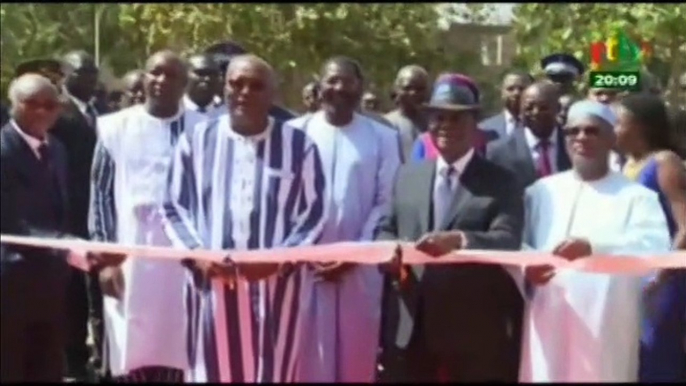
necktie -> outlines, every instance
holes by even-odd
[[[552,174],[552,168],[550,160],[550,140],[544,139],[539,141],[538,146],[539,155],[538,160],[537,170],[539,177],[544,177],[548,176]]]
[[[198,108],[198,112],[202,113],[206,113],[207,109],[207,107],[205,107],[199,106]]]
[[[435,209],[434,212],[434,230],[438,230],[447,212],[452,201],[453,195],[452,177],[456,171],[452,166],[448,166],[441,174],[438,183],[434,200]]]
[[[438,178],[438,183],[434,192],[433,203],[434,207],[433,216],[433,231],[439,230],[439,229],[448,210],[452,202],[453,196],[452,176],[454,175],[455,170],[451,164],[448,167],[439,171]],[[412,269],[418,281],[423,275],[425,266],[421,265],[413,265]]]
[[[86,108],[86,112],[85,116],[88,123],[90,127],[94,128],[96,122],[97,114],[94,108],[89,104],[88,104]]]
[[[50,151],[49,147],[46,143],[42,143],[37,149],[41,163],[49,168],[50,168],[51,164]]]

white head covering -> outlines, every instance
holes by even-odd
[[[591,117],[599,118],[611,126],[614,127],[617,121],[616,115],[611,107],[602,103],[590,100],[583,100],[575,103],[569,109],[567,117],[567,122],[572,122],[581,119]]]

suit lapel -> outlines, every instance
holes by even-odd
[[[31,148],[16,130],[16,129],[8,124],[2,129],[4,132],[4,136],[8,143],[14,150],[14,156],[18,157],[20,162],[19,165],[26,165],[23,167],[17,167],[18,172],[26,177],[30,181],[32,181],[35,174],[33,174],[39,170],[40,162]]]
[[[557,164],[557,171],[560,172],[568,170],[571,168],[571,162],[568,154],[566,149],[566,145],[564,134],[561,128],[558,127],[557,132],[557,158],[556,162]]]
[[[515,153],[518,156],[515,158],[524,161],[522,166],[526,168],[526,170],[522,170],[521,173],[526,173],[529,178],[536,179],[537,174],[532,155],[526,140],[524,129],[518,130],[512,135],[512,139],[514,147]]]

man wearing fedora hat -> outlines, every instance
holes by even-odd
[[[388,277],[383,307],[382,346],[380,380],[384,382],[461,382],[494,381],[516,382],[518,375],[519,347],[514,335],[509,299],[518,291],[514,280],[502,266],[472,264],[438,265],[406,267],[402,280]],[[416,240],[416,248],[437,258],[451,251],[465,249],[516,250],[520,248],[523,223],[523,192],[512,173],[479,156],[472,147],[478,129],[479,91],[472,79],[460,74],[444,74],[436,81],[430,102],[425,105],[429,130],[440,153],[437,160],[405,164],[398,173],[389,214],[381,222],[378,240]]]

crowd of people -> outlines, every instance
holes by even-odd
[[[642,276],[597,274],[545,266],[516,267],[491,264],[404,265],[400,247],[382,266],[345,263],[242,263],[231,260],[231,252],[345,242],[403,241],[438,259],[454,250],[545,251],[572,262],[595,254],[653,256],[686,248],[686,173],[681,152],[686,140],[674,127],[683,123],[684,106],[667,106],[654,79],[646,74],[639,92],[592,89],[583,97],[574,93],[574,84],[583,78],[584,66],[571,55],[555,54],[541,60],[546,75],[538,80],[525,70],[511,70],[502,78],[502,113],[483,117],[479,86],[466,74],[446,72],[434,79],[419,64],[401,67],[391,92],[395,108],[383,115],[377,96],[366,90],[362,66],[353,59],[341,55],[323,62],[318,79],[302,90],[303,115],[276,105],[277,78],[270,64],[229,41],[186,58],[166,49],[149,56],[144,67],[123,76],[124,90],[109,93],[98,84],[98,68],[91,54],[76,50],[57,60],[38,60],[18,66],[1,131],[2,234],[227,251],[225,262],[159,260],[73,250],[67,252],[2,244],[1,381],[227,382],[686,382],[686,271],[672,268]]]

